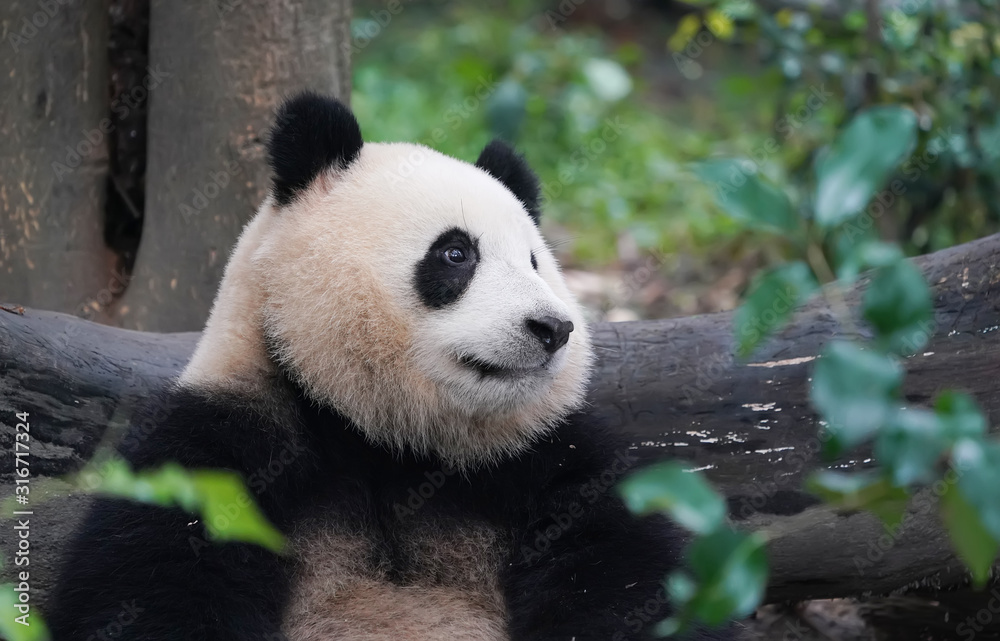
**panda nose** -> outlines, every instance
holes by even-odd
[[[551,316],[543,316],[536,319],[528,319],[526,323],[528,330],[539,339],[546,352],[550,354],[554,353],[568,342],[569,334],[575,329],[573,324],[570,320],[563,321]]]

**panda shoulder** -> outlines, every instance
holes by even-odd
[[[266,461],[273,456],[275,447],[283,443],[296,443],[302,439],[293,416],[270,410],[267,404],[256,399],[194,387],[177,386],[154,395],[141,404],[131,419],[128,431],[118,446],[119,453],[134,467],[145,468],[175,462],[190,468],[209,467],[234,469],[242,472],[259,461]]]

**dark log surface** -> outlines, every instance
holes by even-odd
[[[868,514],[838,514],[818,504],[801,490],[803,475],[821,464],[816,454],[818,423],[807,402],[808,378],[813,359],[830,338],[841,333],[837,320],[820,299],[808,305],[780,335],[768,341],[748,363],[734,359],[730,312],[672,320],[595,325],[594,330],[599,357],[591,401],[612,426],[634,436],[635,451],[642,462],[676,456],[703,468],[728,496],[734,518],[744,527],[763,530],[771,536],[771,600],[793,600],[887,592],[914,585],[954,585],[965,578],[939,527],[933,508],[914,509],[898,532],[888,533]],[[34,497],[54,496],[37,507],[38,536],[33,541],[43,576],[57,559],[58,544],[79,513],[80,498],[66,496],[66,487],[54,478],[81,467],[110,429],[119,428],[148,391],[166,384],[183,366],[199,334],[149,334],[101,326],[61,314],[28,310],[22,315],[0,312],[0,446],[12,447],[15,411],[30,412],[33,442],[31,456]],[[954,387],[974,393],[996,427],[1000,416],[1000,234],[918,259],[934,289],[936,322],[929,346],[907,361],[906,397],[915,404],[929,401],[939,390]],[[11,496],[12,459],[0,457],[0,497]],[[868,456],[863,452],[837,463],[838,470],[864,468]],[[9,553],[10,528],[0,528],[0,548]],[[858,298],[856,290],[847,297],[852,307]]]

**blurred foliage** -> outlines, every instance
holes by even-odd
[[[567,31],[538,2],[504,3],[407,5],[384,26],[379,24],[379,1],[356,6],[353,28],[355,52],[352,104],[368,141],[416,141],[471,162],[494,134],[512,140],[538,172],[543,183],[548,222],[564,226],[572,237],[573,256],[583,262],[602,264],[616,258],[615,235],[628,230],[641,247],[666,252],[693,245],[702,246],[738,229],[727,220],[703,213],[711,207],[709,196],[684,165],[713,151],[712,141],[727,134],[711,128],[690,127],[687,119],[655,108],[645,102],[642,80],[636,74],[644,54],[636,44],[615,46],[598,34]]]
[[[885,211],[877,215],[875,230],[883,239],[901,242],[907,253],[933,251],[1000,230],[1000,15],[997,0],[876,2],[861,3],[837,17],[824,17],[815,12],[787,9],[769,13],[748,0],[693,0],[702,11],[682,22],[671,41],[681,59],[689,58],[691,43],[721,20],[734,47],[781,73],[781,87],[769,100],[778,104],[776,125],[784,118],[804,122],[818,135],[814,144],[806,143],[798,160],[789,154],[791,183],[807,193],[815,178],[809,173],[815,157],[828,152],[824,145],[838,127],[866,107],[889,103],[909,106],[919,132],[914,149],[887,149],[880,166],[894,165],[900,188],[878,202]],[[816,216],[837,215],[830,205],[845,196],[833,182],[831,193],[817,193]],[[886,177],[876,168],[852,167],[857,179],[873,168],[870,180],[879,183]],[[747,93],[751,100],[768,101],[771,88]],[[797,102],[793,96],[812,92],[813,101]],[[743,81],[736,75],[719,80],[725,84]],[[843,135],[840,143],[850,145],[857,141]],[[812,119],[817,103],[823,118]],[[896,154],[910,159],[899,167]],[[858,131],[859,139],[871,133]]]
[[[824,283],[823,293],[848,336],[860,336],[843,291],[857,280],[862,270],[870,269],[861,303],[861,315],[870,327],[872,340],[835,340],[826,345],[813,367],[809,397],[825,428],[820,435],[825,459],[835,461],[864,445],[874,445],[874,467],[852,475],[829,470],[815,471],[807,481],[807,489],[839,510],[871,510],[891,531],[902,523],[913,492],[931,487],[940,498],[939,514],[959,558],[966,564],[977,587],[984,586],[1000,548],[1000,442],[988,436],[986,417],[971,397],[952,391],[940,391],[932,408],[908,407],[902,392],[905,372],[901,359],[923,350],[934,331],[934,309],[930,290],[920,270],[905,258],[896,244],[874,239],[867,232],[878,213],[870,206],[879,202],[887,183],[918,140],[915,112],[904,106],[876,106],[859,111],[812,164],[814,190],[791,199],[786,191],[766,184],[755,174],[755,163],[746,159],[713,160],[701,174],[727,213],[746,226],[772,230],[790,239],[799,259],[761,274],[733,321],[739,351],[745,355],[785,324],[796,308]],[[799,211],[800,217],[792,223],[774,224],[775,211]],[[682,489],[677,479],[667,479],[658,490],[668,497]],[[642,495],[645,504],[656,502],[655,493],[648,490]],[[702,544],[703,533],[687,526],[699,535],[694,544]],[[704,590],[695,583],[692,595]],[[732,617],[743,612],[733,605]],[[736,574],[748,576],[743,567]]]
[[[20,581],[21,571],[13,571],[12,576],[19,581],[12,584],[6,584],[0,585],[0,610],[3,614],[0,618],[0,638],[10,641],[48,641],[51,637],[43,618],[38,614],[37,606],[28,599],[30,589],[27,581]]]
[[[765,538],[759,534],[748,534],[732,529],[726,522],[727,508],[725,499],[712,488],[700,473],[691,472],[679,463],[671,461],[650,466],[631,474],[616,488],[629,510],[639,515],[662,513],[695,535],[685,551],[685,568],[673,572],[666,579],[664,587],[674,609],[671,617],[657,624],[654,631],[658,636],[682,635],[696,624],[718,627],[733,619],[742,619],[753,613],[762,600],[767,586],[768,566],[765,551]]]
[[[836,18],[795,10],[765,11],[749,0],[694,0],[697,10],[671,26],[660,13],[639,25],[645,37],[618,40],[573,12],[561,14],[557,2],[403,3],[398,14],[387,13],[385,2],[360,2],[355,10],[353,104],[369,140],[414,140],[471,161],[493,134],[513,140],[539,173],[544,184],[549,222],[563,228],[572,239],[571,258],[594,267],[616,259],[615,237],[626,233],[647,251],[709,253],[722,242],[743,239],[751,246],[766,249],[771,262],[791,253],[784,242],[767,241],[715,213],[717,206],[689,169],[690,162],[718,155],[750,157],[760,174],[804,195],[812,192],[812,163],[840,126],[865,106],[903,102],[913,109],[920,134],[908,162],[896,167],[903,186],[875,223],[873,234],[902,242],[906,253],[930,251],[995,231],[1000,225],[1000,119],[998,79],[1000,72],[1000,16],[993,1],[948,3],[914,0],[872,16],[854,10]]]
[[[176,506],[201,519],[209,539],[214,542],[236,541],[256,544],[277,553],[282,553],[286,543],[284,536],[269,522],[238,474],[224,470],[189,470],[171,462],[153,470],[133,471],[126,461],[114,455],[99,454],[79,474],[74,484],[84,491],[101,495],[129,499],[143,503],[168,507]]]

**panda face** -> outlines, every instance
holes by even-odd
[[[488,207],[476,208],[477,216],[466,210],[462,202],[456,203],[456,211],[438,226],[427,229],[426,251],[414,267],[412,281],[419,303],[414,315],[414,346],[418,354],[417,360],[434,382],[447,390],[460,403],[489,412],[505,411],[548,392],[569,361],[571,355],[585,339],[581,319],[571,299],[567,297],[552,256],[523,209],[506,194],[497,194],[497,201],[507,205],[494,211]]]
[[[283,192],[280,173],[272,204],[268,205],[269,229],[251,259],[262,290],[264,331],[275,360],[318,402],[329,404],[352,420],[369,438],[386,444],[436,454],[455,464],[478,464],[521,449],[581,404],[592,358],[588,334],[581,313],[537,227],[537,182],[521,159],[504,146],[490,145],[476,167],[414,144],[369,144],[359,147],[349,163],[325,163],[315,176]],[[281,158],[295,166],[294,149],[283,149]]]

